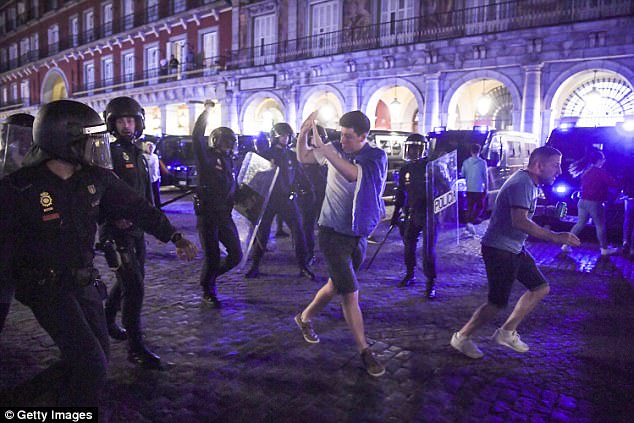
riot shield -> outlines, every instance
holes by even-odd
[[[244,254],[240,267],[244,265],[249,257],[252,246],[255,241],[258,229],[279,171],[278,167],[254,152],[248,152],[244,158],[237,178],[238,188],[236,192],[233,215],[240,234]]]
[[[428,230],[424,231],[427,241],[425,245],[432,247],[437,241],[436,237],[440,238],[443,243],[459,243],[459,235],[458,207],[457,196],[457,152],[454,150],[427,163],[427,185],[427,198],[432,200],[427,203],[429,208],[426,217],[426,226]]]
[[[3,124],[0,128],[0,179],[9,174],[19,169],[22,165],[23,160],[33,141],[32,136],[32,128],[11,124]]]

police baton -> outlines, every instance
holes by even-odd
[[[391,233],[396,226],[395,224],[391,224],[384,238],[379,245],[376,250],[374,254],[368,264],[365,270],[369,270],[372,264],[376,257],[388,238]]]

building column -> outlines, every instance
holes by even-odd
[[[440,73],[425,75],[425,96],[424,113],[422,121],[419,118],[419,129],[424,134],[432,131],[435,126],[440,126],[441,122],[440,115]]]
[[[160,111],[161,121],[161,133],[166,135],[167,131],[167,108],[166,104],[162,104],[158,106]]]
[[[522,102],[521,109],[520,131],[532,133],[539,136],[540,132],[541,92],[541,75],[543,64],[537,65],[529,65],[523,67],[524,73],[524,81]]]
[[[361,102],[360,100],[361,96],[361,82],[362,81],[358,80],[353,83],[348,83],[344,84],[343,91],[345,98],[345,104],[341,105],[344,107],[343,114],[350,111],[359,110]]]
[[[298,120],[297,87],[293,86],[288,88],[285,94],[286,105],[285,106],[285,122],[289,123],[294,130],[298,131],[301,124],[301,121],[298,125]]]

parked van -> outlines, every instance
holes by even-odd
[[[489,186],[487,202],[487,210],[491,210],[501,187],[506,180],[517,171],[527,166],[530,155],[539,145],[537,137],[530,133],[507,131],[490,130],[486,127],[476,127],[472,130],[449,130],[439,129],[428,134],[431,144],[432,151],[437,153],[457,150],[458,166],[459,173],[463,163],[470,155],[471,144],[479,144],[482,148],[480,156],[487,161],[489,178]],[[466,209],[466,182],[462,177],[458,182],[460,216],[463,216]]]
[[[388,204],[394,203],[394,191],[396,187],[396,182],[394,176],[404,164],[403,153],[403,147],[406,139],[411,134],[410,132],[383,130],[371,130],[368,135],[368,141],[386,152],[388,159],[388,169],[386,185],[383,196],[384,201]]]
[[[546,145],[556,148],[562,152],[562,174],[555,181],[552,186],[543,187],[544,197],[541,202],[547,205],[552,205],[559,201],[567,202],[568,209],[568,217],[567,222],[571,224],[576,222],[577,210],[577,204],[580,192],[580,179],[572,176],[569,171],[570,164],[584,156],[589,149],[594,148],[601,150],[607,158],[603,167],[614,178],[618,181],[622,180],[627,161],[632,159],[634,151],[634,130],[627,131],[620,125],[615,127],[564,127],[553,130],[548,139]],[[606,207],[608,227],[614,232],[619,232],[623,221],[623,202],[618,199],[619,189],[611,191],[611,198]]]
[[[166,135],[158,142],[157,149],[157,153],[159,157],[164,163],[173,176],[173,185],[182,188],[188,188],[198,185],[198,175],[196,167],[191,136],[180,136]]]

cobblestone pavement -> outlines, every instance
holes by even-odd
[[[218,290],[225,306],[218,310],[201,305],[198,278],[202,262],[200,256],[191,264],[176,260],[173,247],[149,239],[144,316],[147,341],[169,365],[166,371],[143,371],[127,362],[125,343],[113,342],[108,384],[100,409],[100,421],[121,422],[475,422],[629,422],[634,421],[634,337],[633,263],[621,257],[599,259],[597,245],[587,244],[566,256],[560,255],[558,245],[529,241],[529,246],[552,285],[551,293],[519,329],[531,349],[523,355],[489,342],[495,323],[478,333],[475,339],[486,354],[482,360],[470,360],[448,346],[451,335],[486,298],[486,282],[477,239],[460,233],[460,244],[451,239],[456,231],[442,232],[438,247],[438,297],[434,302],[423,299],[424,281],[407,288],[395,288],[403,269],[401,245],[398,235],[393,233],[370,270],[360,271],[361,303],[372,348],[387,367],[385,376],[374,379],[365,373],[336,300],[313,321],[322,343],[307,345],[293,321],[293,316],[310,301],[320,284],[297,276],[290,240],[272,240],[260,270],[264,273],[259,280],[243,279],[244,269],[224,276]],[[50,338],[40,329],[27,308],[15,302],[0,341],[0,391],[28,380],[58,358]],[[195,221],[188,203],[181,201],[165,208],[169,216],[185,233],[195,238]],[[99,256],[98,262],[109,284],[113,279]],[[326,277],[322,261],[314,267],[318,276]],[[518,284],[512,294],[513,302],[523,291]],[[384,222],[376,236],[382,240],[387,227]],[[369,245],[368,258],[377,247]],[[482,234],[485,223],[476,229]]]

